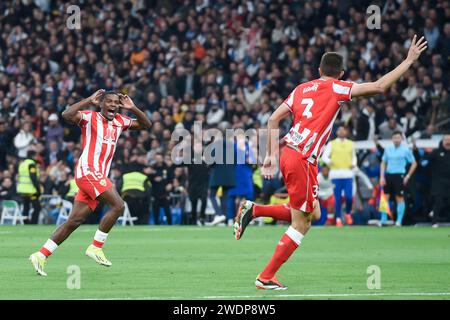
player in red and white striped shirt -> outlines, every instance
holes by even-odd
[[[46,275],[43,269],[47,258],[71,233],[81,225],[88,215],[94,211],[100,201],[108,205],[109,210],[102,219],[93,241],[86,251],[86,255],[90,257],[100,264],[110,266],[111,262],[107,260],[102,250],[103,245],[111,229],[124,211],[124,203],[116,189],[108,178],[112,160],[120,134],[128,129],[132,130],[147,129],[151,124],[145,113],[137,108],[129,96],[114,92],[105,92],[105,90],[97,90],[92,96],[73,105],[63,112],[62,116],[68,122],[80,126],[82,131],[83,152],[76,166],[75,180],[79,190],[75,198],[72,211],[67,221],[58,228],[39,251],[31,255],[30,259],[38,274]],[[138,119],[132,119],[119,113],[120,108],[128,110],[135,114]],[[100,111],[83,110],[92,105],[100,106]]]
[[[262,206],[246,201],[241,205],[235,223],[235,237],[239,240],[242,236],[247,225],[254,217],[268,216],[278,220],[290,221],[291,225],[281,239],[271,260],[264,270],[257,278],[255,284],[260,289],[282,290],[287,289],[276,279],[275,274],[300,244],[304,236],[311,227],[311,220],[320,218],[320,210],[317,199],[318,188],[317,175],[317,161],[330,134],[334,122],[340,109],[340,103],[357,97],[381,94],[403,75],[426,48],[426,43],[423,36],[418,42],[414,36],[406,59],[393,70],[374,82],[358,84],[339,80],[343,75],[343,57],[337,53],[326,53],[322,57],[319,69],[320,78],[298,85],[283,103],[274,111],[268,122],[268,133],[267,154],[263,164],[262,173],[266,178],[270,179],[276,171],[278,144],[273,136],[279,127],[279,122],[292,114],[293,118],[293,127],[284,139],[286,146],[283,150],[280,159],[280,167],[289,196],[289,207],[281,205],[277,206]]]

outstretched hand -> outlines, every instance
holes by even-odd
[[[427,49],[427,42],[423,36],[417,41],[416,42],[417,36],[418,35],[414,35],[408,52],[407,59],[413,62],[417,60],[420,57],[421,53]]]

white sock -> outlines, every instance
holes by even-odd
[[[301,241],[304,237],[304,235],[295,229],[291,226],[289,226],[288,230],[285,232],[287,236],[293,240],[297,245],[300,245]]]
[[[41,257],[46,258],[52,254],[57,248],[58,246],[53,240],[49,239],[48,239],[39,252]]]
[[[105,233],[99,230],[97,230],[94,237],[94,245],[101,248],[105,242],[108,236],[108,233]]]

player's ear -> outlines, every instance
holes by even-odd
[[[318,69],[320,77],[324,76],[323,75],[323,73],[320,68],[320,66]]]
[[[340,73],[339,78],[340,80],[344,75],[345,71],[343,69]]]

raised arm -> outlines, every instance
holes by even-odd
[[[106,91],[103,89],[99,89],[101,90],[98,90],[93,94],[89,97],[82,100],[70,106],[64,111],[62,112],[62,116],[64,120],[72,124],[77,124],[79,123],[81,119],[81,115],[79,111],[83,110],[91,105],[98,105],[100,96]]]
[[[272,114],[269,119],[267,127],[268,131],[267,138],[267,146],[266,155],[261,172],[264,178],[268,179],[272,178],[276,171],[276,165],[277,161],[276,157],[278,150],[279,145],[278,142],[279,137],[278,135],[279,123],[284,119],[288,117],[290,113],[289,107],[283,102]]]
[[[137,119],[133,119],[131,124],[129,128],[131,130],[137,130],[148,129],[152,126],[150,121],[144,112],[143,112],[138,108],[136,106],[132,100],[128,95],[124,95],[122,94],[121,96],[122,108],[129,110],[136,115]]]
[[[393,70],[383,76],[375,82],[362,83],[362,84],[355,83],[352,88],[351,93],[351,97],[358,97],[374,95],[383,93],[405,73],[416,60],[420,57],[421,53],[427,49],[427,42],[423,36],[416,42],[417,35],[414,35],[406,59]]]

